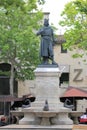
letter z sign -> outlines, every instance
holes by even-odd
[[[79,81],[83,81],[83,78],[81,77],[82,73],[83,70],[81,69],[74,69],[75,76],[73,80],[75,82]]]

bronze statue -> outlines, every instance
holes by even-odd
[[[54,60],[54,55],[53,48],[55,41],[54,37],[53,30],[49,25],[49,20],[48,19],[44,19],[44,25],[37,33],[37,35],[41,35],[41,39],[40,52],[40,56],[42,60],[42,64],[46,64],[44,65],[50,64],[49,60],[51,60],[52,64],[56,64],[57,66],[57,64]]]

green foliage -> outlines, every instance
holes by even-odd
[[[40,4],[44,4],[45,2],[45,0],[38,0],[39,5]]]
[[[66,31],[64,35],[65,39],[66,39],[65,48],[72,49],[76,48],[77,47],[84,50],[87,50],[87,32],[86,34],[87,30],[87,0],[72,0],[72,1],[66,4],[64,10],[61,15],[63,19],[64,20],[60,21],[60,25],[66,27]]]
[[[76,58],[81,57],[82,59],[83,55],[84,54],[80,54],[76,53],[77,54],[73,54],[73,58]]]
[[[38,11],[37,4],[38,0],[0,0],[0,39],[0,61],[2,61],[10,63],[15,67],[16,71],[16,77],[20,79],[32,79],[34,76],[33,71],[39,62],[38,53],[39,55],[39,40],[37,36],[36,38],[35,29],[36,31],[38,27],[39,29],[40,24],[38,24],[39,22],[42,18],[43,17],[42,12]],[[42,0],[40,1],[44,2]],[[41,2],[40,4],[42,4]]]

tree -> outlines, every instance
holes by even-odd
[[[72,50],[73,48],[77,48],[78,47],[80,49],[82,49],[86,51],[87,49],[87,32],[86,34],[87,30],[87,0],[72,0],[72,1],[66,4],[64,10],[61,15],[63,19],[63,20],[60,21],[60,25],[66,27],[66,30],[64,35],[66,40],[66,42],[64,46],[66,48],[68,48]],[[83,54],[77,54],[74,56],[83,56]]]
[[[39,49],[38,39],[36,36],[35,31],[40,25],[39,21],[41,20],[43,16],[41,12],[41,11],[38,10],[37,3],[42,4],[44,3],[44,0],[4,0],[0,0],[0,40],[0,61],[6,62],[11,64],[10,80],[10,94],[14,95],[13,94],[13,83],[14,77],[24,80],[25,79],[32,79],[34,76],[33,70],[39,61],[38,54],[38,47]],[[15,72],[14,69],[16,70],[16,73],[13,72]]]

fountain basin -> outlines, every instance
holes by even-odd
[[[67,111],[63,110],[65,111],[61,110],[63,111],[54,111],[48,110],[50,111],[44,111],[39,109],[37,110],[38,109],[29,108],[27,109],[26,107],[24,110],[23,108],[24,118],[22,118],[19,122],[19,124],[34,125],[41,125],[45,126],[52,125],[67,124],[73,124],[73,121],[68,117],[68,113],[71,111],[65,110]]]

